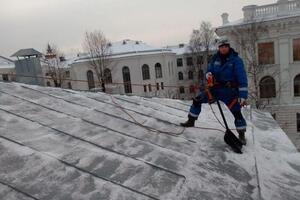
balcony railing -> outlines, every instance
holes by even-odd
[[[287,16],[296,14],[300,13],[300,0],[286,1],[282,0],[284,1],[280,1],[276,2],[278,3],[261,6],[252,5],[244,7],[243,9],[244,13],[244,21],[249,21],[253,20],[269,18],[276,17]]]

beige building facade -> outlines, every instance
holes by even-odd
[[[300,150],[300,0],[295,0],[291,1],[285,0],[280,0],[273,4],[260,6],[252,5],[243,7],[244,18],[234,22],[229,22],[227,12],[222,15],[223,21],[223,25],[217,28],[216,32],[220,36],[226,36],[233,42],[233,46],[240,52],[249,70],[249,48],[240,37],[242,34],[247,35],[246,31],[251,31],[254,26],[256,27],[255,48],[253,52],[256,56],[250,57],[258,63],[259,70],[257,76],[259,95],[261,102],[261,107],[271,112],[274,117],[280,125],[297,146]],[[254,87],[253,79],[250,78],[250,87]]]

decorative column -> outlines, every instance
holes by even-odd
[[[243,9],[242,9],[244,13],[244,20],[245,22],[252,21],[255,17],[255,11],[257,7],[257,5],[251,5],[243,7]]]
[[[280,104],[288,104],[292,103],[292,94],[290,82],[291,78],[289,72],[289,66],[290,60],[289,62],[290,56],[289,57],[290,47],[290,43],[288,38],[284,37],[280,38],[279,39],[279,52],[278,50],[279,56],[279,65],[280,63],[279,70],[280,70],[279,77],[279,82],[277,90],[279,89],[280,100]]]

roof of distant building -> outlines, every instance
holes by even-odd
[[[158,48],[147,44],[142,41],[126,39],[124,40],[112,43],[109,44],[110,48],[110,52],[111,58],[115,58],[128,57],[140,55],[147,55],[165,53],[173,53],[170,49],[162,48]],[[77,62],[83,62],[87,61],[90,57],[89,54],[80,54],[76,61]]]
[[[3,56],[0,56],[0,68],[14,68],[15,66],[13,61],[12,60],[7,58]]]
[[[29,49],[21,49],[12,55],[11,57],[23,57],[34,56],[38,56],[38,57],[43,55],[43,54],[36,50],[32,48],[27,48]]]

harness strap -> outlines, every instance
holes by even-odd
[[[238,104],[238,100],[239,99],[235,98],[227,105],[230,111],[236,104],[237,102]]]

